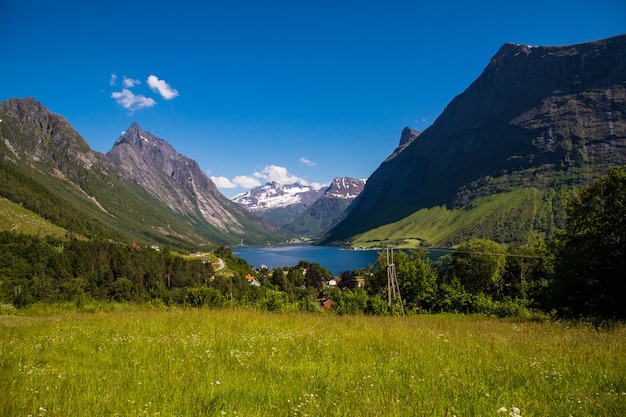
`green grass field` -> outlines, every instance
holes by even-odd
[[[60,312],[35,316],[0,316],[0,416],[403,416],[618,416],[626,410],[626,328],[621,325],[609,331],[596,331],[590,326],[506,321],[467,316],[436,316],[379,317],[314,314],[277,314],[241,309],[232,310],[118,308],[92,313]]]

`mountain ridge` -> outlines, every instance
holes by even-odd
[[[419,239],[437,245],[451,245],[472,237],[524,243],[548,237],[563,223],[561,202],[570,188],[588,184],[613,165],[626,164],[626,35],[581,44],[555,47],[506,43],[496,52],[478,78],[450,102],[432,125],[422,133],[404,127],[397,147],[368,179],[358,197],[344,210],[345,218],[333,226],[321,243],[347,242],[356,239]],[[283,237],[275,221],[254,215],[224,197],[193,160],[177,152],[170,144],[134,124],[116,140],[108,154],[94,152],[63,116],[51,112],[31,97],[0,102],[0,194],[74,234],[89,238],[128,239],[189,247],[238,243],[244,236],[247,242],[263,242]],[[338,205],[313,206],[326,201],[317,197],[294,212],[281,214],[282,225],[292,224],[292,232],[312,231],[306,223],[293,223],[305,213],[319,223],[335,215]],[[461,215],[473,219],[471,224],[459,220]]]
[[[323,243],[347,241],[367,231],[398,222],[423,209],[442,207],[449,209],[470,209],[472,202],[483,196],[502,192],[513,185],[541,190],[586,184],[607,170],[607,166],[626,163],[625,143],[626,137],[625,109],[626,105],[626,35],[582,44],[559,47],[536,47],[507,43],[499,49],[478,78],[463,92],[453,99],[433,124],[415,139],[390,155],[369,178],[364,190],[350,214],[323,239]],[[558,226],[551,220],[550,224],[536,229],[543,234]],[[445,238],[435,244],[455,244],[458,240]],[[492,220],[480,219],[487,224]]]

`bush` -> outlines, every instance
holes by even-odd
[[[364,313],[367,307],[367,302],[368,298],[366,292],[360,288],[353,291],[349,290],[345,290],[338,292],[338,296],[335,300],[335,309],[337,313],[342,315],[349,314],[351,315]]]
[[[226,302],[226,299],[221,292],[214,288],[208,287],[200,287],[196,288],[191,288],[187,290],[184,303],[194,307],[205,307],[216,308],[224,306]]]
[[[530,318],[531,314],[528,308],[528,300],[516,299],[517,300],[505,299],[505,300],[494,303],[494,309],[493,313],[501,318],[507,317],[516,318]]]
[[[268,291],[265,296],[265,298],[261,300],[260,307],[268,311],[275,312],[279,312],[285,310],[288,304],[287,294],[277,291]]]
[[[17,307],[12,304],[1,302],[0,305],[0,315],[15,315],[17,312]]]

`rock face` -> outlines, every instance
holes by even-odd
[[[585,184],[605,172],[610,165],[626,164],[626,35],[582,44],[560,47],[534,47],[509,43],[501,47],[478,78],[461,94],[453,99],[433,125],[411,141],[402,140],[401,145],[371,176],[360,198],[346,219],[331,231],[325,242],[344,240],[367,230],[398,221],[421,209],[439,206],[451,208],[468,207],[476,198],[516,187],[526,187],[540,190]]]
[[[195,161],[179,153],[167,142],[141,129],[135,122],[115,143],[112,149],[106,154],[109,165],[119,176],[140,186],[154,198],[179,214],[200,217],[223,232],[232,233],[243,237],[246,231],[242,220],[250,217],[242,209],[222,195],[214,184],[203,172]],[[268,222],[255,221],[276,231]]]
[[[328,231],[346,217],[354,200],[359,196],[363,189],[366,181],[352,178],[335,178],[328,188],[326,188],[323,195],[293,221],[286,226],[286,230],[297,235],[304,235],[313,238],[317,238]]]
[[[71,166],[88,169],[100,162],[98,154],[92,151],[87,143],[71,126],[64,117],[48,111],[44,106],[32,97],[28,97],[24,99],[10,99],[0,104],[0,111],[5,114],[4,124],[16,123],[11,133],[17,134],[18,138],[9,142],[8,134],[5,141],[14,157],[20,158],[24,157],[36,161],[48,162],[61,171],[70,170],[67,174],[77,173]]]

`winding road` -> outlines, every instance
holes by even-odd
[[[212,264],[214,267],[214,272],[220,271],[221,270],[225,267],[225,263],[224,262],[221,258],[217,258],[217,262],[213,262]],[[217,268],[215,268],[215,264],[217,264]]]

